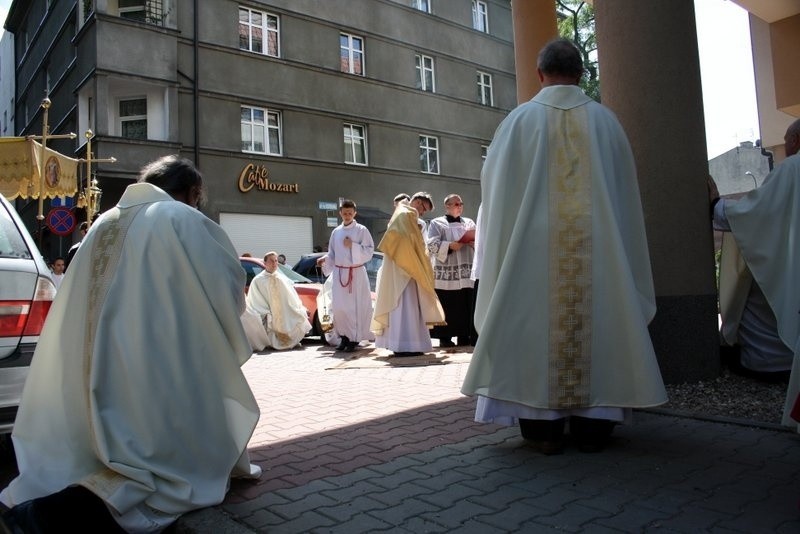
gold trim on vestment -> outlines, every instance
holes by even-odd
[[[128,229],[138,213],[146,204],[142,204],[125,211],[124,216],[119,208],[111,210],[105,215],[103,224],[93,227],[94,238],[90,255],[90,266],[91,274],[88,291],[86,330],[84,341],[83,375],[85,386],[87,409],[87,414],[92,414],[91,397],[91,371],[93,366],[94,344],[101,312],[107,296],[113,274],[116,273],[121,257],[122,249]],[[102,498],[111,496],[128,478],[107,467],[106,469],[89,474],[79,483]],[[90,441],[93,445],[104,442],[104,438],[98,439],[94,426],[95,421],[92,416],[88,415],[88,424],[93,437]],[[104,458],[96,449],[96,458]]]
[[[591,250],[592,243],[591,158],[585,107],[567,111],[552,109],[548,111],[549,140],[552,156],[549,166],[549,304],[550,308],[549,343],[549,403],[551,408],[561,409],[588,406],[590,396],[592,319],[591,315],[592,275]]]

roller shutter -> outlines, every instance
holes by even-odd
[[[302,255],[313,251],[312,234],[312,219],[308,217],[301,217],[232,213],[220,213],[220,224],[227,233],[239,255],[248,252],[255,257],[261,258],[266,252],[273,250],[286,256],[288,265],[294,265]]]

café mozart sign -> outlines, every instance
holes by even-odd
[[[299,193],[299,184],[277,183],[270,180],[269,171],[266,166],[250,163],[245,166],[240,173],[238,180],[238,188],[242,193],[246,193],[255,188],[262,191],[292,193]]]

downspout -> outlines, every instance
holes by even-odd
[[[198,0],[194,0],[194,21],[193,42],[194,48],[193,52],[194,74],[194,93],[193,110],[194,132],[194,165],[199,168],[199,127],[198,123],[199,117],[199,74],[198,70],[199,58],[199,48],[198,29],[199,25],[198,4]]]
[[[762,144],[761,149],[761,155],[767,157],[769,171],[770,173],[773,169],[774,165],[774,161],[773,154],[771,151],[767,151]]]

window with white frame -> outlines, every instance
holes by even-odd
[[[241,133],[242,151],[273,155],[281,155],[282,151],[281,118],[280,112],[273,110],[255,107],[241,106]]]
[[[416,66],[416,87],[424,91],[431,92],[435,92],[434,62],[433,58],[422,54],[418,54],[415,56]]]
[[[488,150],[488,145],[481,145],[481,159],[482,165],[485,161],[487,156]]]
[[[420,159],[421,171],[424,173],[439,174],[439,161],[438,154],[439,150],[438,145],[438,138],[431,136],[419,135]]]
[[[427,13],[431,13],[431,0],[412,0],[412,7],[416,9]]]
[[[340,36],[340,45],[341,71],[352,74],[364,76],[364,45],[363,38],[353,35],[342,33]]]
[[[239,45],[240,49],[275,57],[279,57],[279,16],[243,7],[239,7]]]
[[[345,158],[345,162],[350,164],[363,165],[367,165],[366,127],[362,125],[345,123],[343,127],[344,136]]]
[[[488,10],[487,3],[479,0],[472,0],[472,7],[473,27],[474,29],[485,33],[489,33],[488,24]]]
[[[120,132],[121,137],[131,139],[147,139],[147,97],[130,99],[120,99],[119,104],[119,110]]]
[[[484,72],[478,71],[477,74],[478,100],[482,105],[489,106],[493,106],[492,76],[489,74]]]

